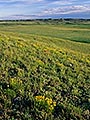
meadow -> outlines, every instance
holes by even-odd
[[[90,116],[90,26],[89,22],[84,22],[79,24],[75,23],[71,24],[51,22],[34,21],[30,22],[1,22],[0,25],[0,119],[3,120],[89,120]]]

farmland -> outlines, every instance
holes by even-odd
[[[64,120],[89,120],[90,110],[90,23],[86,22],[78,24],[77,23],[71,24],[67,24],[63,23],[59,24],[48,22],[49,23],[41,22],[37,22],[1,22],[0,25],[0,119],[5,120]]]

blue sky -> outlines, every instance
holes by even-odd
[[[62,18],[60,17],[67,18],[67,17],[74,18],[90,18],[90,0],[0,0],[0,19],[25,19],[42,18]]]

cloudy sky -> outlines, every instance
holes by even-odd
[[[90,18],[90,0],[0,0],[0,19],[25,19],[42,18],[62,18],[60,17],[67,18]]]

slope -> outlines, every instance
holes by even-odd
[[[79,120],[77,119],[84,120],[89,119],[90,101],[90,94],[89,90],[90,86],[90,55],[88,50],[87,54],[83,52],[83,49],[80,50],[74,47],[77,45],[87,47],[88,49],[89,50],[89,45],[85,44],[79,44],[70,42],[67,42],[67,43],[61,39],[53,39],[49,37],[44,37],[32,35],[28,36],[23,34],[19,34],[6,32],[1,32],[0,35],[0,119],[4,119],[11,120],[15,119],[24,120],[60,120],[64,120],[68,119]],[[72,47],[69,48],[70,43]],[[64,43],[67,44],[63,47]],[[64,47],[68,46],[66,49]]]

